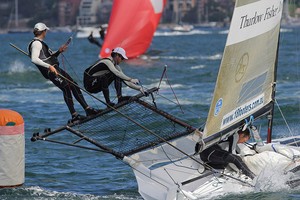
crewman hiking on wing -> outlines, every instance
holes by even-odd
[[[86,69],[84,73],[84,86],[86,90],[92,93],[97,93],[102,91],[106,102],[110,106],[116,105],[110,101],[109,90],[109,86],[114,80],[114,85],[117,93],[118,103],[122,101],[129,100],[131,96],[122,96],[122,82],[123,82],[130,87],[141,92],[145,95],[145,93],[142,87],[138,85],[140,80],[131,78],[124,74],[122,70],[119,65],[124,59],[128,59],[125,51],[122,47],[118,47],[113,49],[111,53],[111,57],[105,58],[98,61],[93,65]]]
[[[88,106],[80,89],[75,85],[77,85],[67,72],[66,72],[59,67],[59,63],[57,58],[60,53],[64,52],[67,48],[67,44],[62,45],[56,52],[52,51],[44,41],[43,41],[49,28],[43,23],[37,23],[34,27],[33,33],[35,37],[28,45],[29,56],[31,57],[31,61],[36,65],[44,77],[49,80],[60,89],[62,90],[65,102],[67,105],[72,117],[71,122],[84,119],[86,117],[78,114],[75,110],[72,95],[72,93],[75,98],[85,110],[87,116],[93,115],[98,113],[99,111]],[[75,83],[70,85],[70,82]],[[62,76],[57,76],[60,74]]]

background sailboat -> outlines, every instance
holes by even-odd
[[[125,49],[127,57],[132,58],[136,57],[144,53],[149,47],[151,43],[152,39],[160,20],[164,7],[166,3],[166,0],[129,0],[131,1],[123,0],[114,1],[112,10],[109,22],[106,36],[100,53],[100,57],[106,57],[110,56],[112,49],[119,46]]]
[[[172,27],[171,28],[172,31],[185,32],[189,32],[193,30],[194,28],[194,26],[189,24],[186,24],[182,22],[182,8],[183,10],[182,6],[179,5],[179,1],[175,1],[174,3],[178,9],[178,10],[175,15],[175,21],[178,23]]]

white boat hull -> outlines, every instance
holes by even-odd
[[[92,33],[94,38],[100,38],[99,28],[95,27],[81,27],[83,28],[78,28],[76,35],[77,38],[86,38]]]
[[[139,189],[139,192],[143,198],[149,200],[160,199],[175,200],[188,199],[211,198],[215,196],[233,193],[240,193],[262,191],[268,191],[271,189],[278,189],[294,187],[299,183],[297,181],[292,185],[287,184],[290,180],[298,180],[300,177],[298,171],[294,173],[288,172],[290,170],[300,165],[300,149],[299,147],[280,145],[282,152],[286,151],[287,152],[292,151],[294,160],[290,159],[289,155],[285,155],[275,152],[271,149],[266,148],[265,151],[260,153],[264,162],[260,164],[261,168],[255,179],[253,180],[240,173],[235,171],[229,167],[224,170],[215,170],[213,171],[206,169],[200,164],[188,158],[180,159],[177,161],[168,163],[164,162],[160,163],[158,167],[148,168],[140,162],[135,162],[133,159],[125,157],[124,161],[129,163],[133,167]],[[276,140],[272,144],[278,145],[281,141],[282,142],[294,139],[300,140],[299,136]],[[251,162],[246,162],[251,169]],[[199,155],[193,157],[200,160]],[[267,155],[269,159],[265,159]],[[286,161],[282,162],[284,158]],[[169,149],[163,149],[167,151]]]

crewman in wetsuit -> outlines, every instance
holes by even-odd
[[[204,150],[200,153],[200,157],[202,161],[206,163],[208,165],[214,168],[221,169],[225,168],[229,163],[232,163],[247,176],[252,179],[256,176],[255,175],[247,166],[243,161],[240,156],[236,155],[236,147],[238,143],[243,143],[249,140],[250,138],[250,132],[248,128],[245,130],[240,130],[236,133],[228,138],[227,140],[214,145]]]
[[[131,78],[124,74],[122,70],[119,65],[124,59],[128,59],[125,51],[122,47],[118,47],[113,49],[111,53],[111,57],[105,58],[98,61],[93,65],[86,69],[84,73],[84,86],[86,90],[92,93],[97,93],[102,91],[106,102],[108,105],[112,106],[116,105],[110,101],[109,90],[109,86],[114,80],[114,85],[117,93],[118,103],[125,100],[129,100],[131,96],[122,96],[122,82],[123,82],[130,87],[141,92],[145,95],[145,93],[142,87],[138,85],[140,80]]]
[[[77,85],[77,83],[70,77],[71,76],[59,67],[59,63],[57,58],[60,53],[64,52],[67,48],[67,44],[62,45],[56,52],[52,51],[44,41],[43,41],[49,28],[43,23],[37,23],[34,27],[33,33],[35,37],[33,39],[28,45],[28,49],[31,60],[37,67],[45,78],[53,82],[58,88],[62,90],[65,102],[67,105],[72,117],[71,122],[73,122],[84,119],[86,117],[78,114],[75,110],[72,95],[73,94],[75,98],[85,110],[87,116],[93,115],[98,113],[99,111],[88,106],[85,100],[81,91],[78,87],[73,84],[69,82],[70,81]],[[66,80],[58,75],[59,74],[68,79],[69,81]]]
[[[93,31],[91,31],[90,35],[88,37],[89,42],[96,45],[101,48],[102,46],[102,45],[98,40],[93,37]],[[101,40],[104,41],[105,35],[105,29],[101,26],[98,28],[100,29],[99,32]]]

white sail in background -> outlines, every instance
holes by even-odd
[[[283,8],[283,0],[271,0],[249,1],[241,0],[236,2],[236,7],[233,16],[221,64],[213,97],[204,132],[205,138],[225,130],[234,125],[238,124],[243,120],[266,106],[272,101],[273,87],[275,75],[276,60],[281,17]]]

